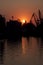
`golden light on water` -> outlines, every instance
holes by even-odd
[[[28,42],[26,38],[22,37],[22,53],[24,56],[27,52],[28,48],[28,43],[27,45]]]

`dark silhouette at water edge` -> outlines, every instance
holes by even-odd
[[[37,17],[35,13],[33,13],[31,19],[30,18],[30,23],[24,23],[22,26],[22,23],[17,20],[12,20],[14,19],[7,21],[9,22],[6,22],[6,18],[1,15],[0,16],[0,39],[8,39],[12,40],[10,39],[14,40],[12,39],[17,40],[21,39],[22,36],[27,37],[31,37],[29,36],[36,37],[43,37],[43,17],[41,17],[41,13],[39,9],[38,11],[38,16],[40,17]],[[34,18],[35,24],[35,26],[32,22],[32,18]]]

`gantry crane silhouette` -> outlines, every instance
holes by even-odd
[[[37,26],[43,22],[43,19],[41,15],[41,11],[39,9],[38,11],[38,18],[37,16],[34,12],[32,15],[30,21],[31,24],[32,22],[33,17],[36,25]]]

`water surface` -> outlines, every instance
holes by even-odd
[[[33,37],[25,38],[23,36],[21,41],[12,42],[14,41],[2,40],[0,40],[0,64],[3,63],[3,65],[43,65],[43,39],[39,38],[35,38]]]

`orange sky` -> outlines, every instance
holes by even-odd
[[[24,20],[29,21],[31,18],[32,13],[38,11],[38,9],[41,9],[42,13],[43,11],[43,0],[0,0],[0,12],[1,14],[6,16],[7,19],[11,19],[11,16],[14,16],[14,19],[19,19],[17,18],[22,19],[26,19]]]

